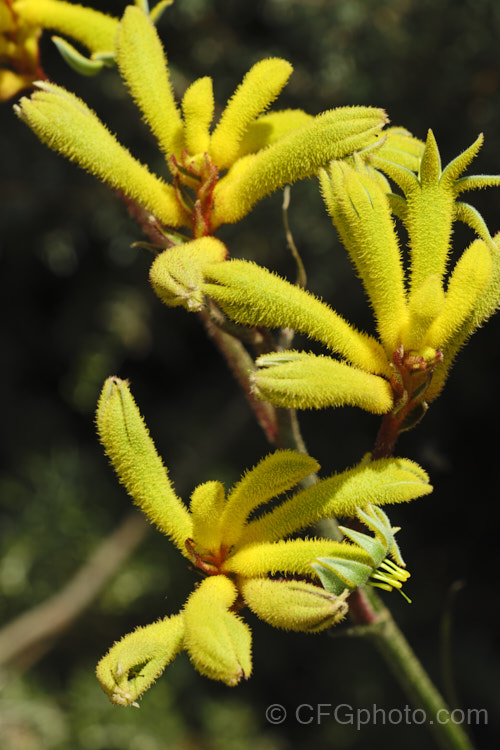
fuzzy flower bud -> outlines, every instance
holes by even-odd
[[[204,282],[203,271],[203,264],[223,261],[227,255],[227,250],[224,244],[213,237],[203,237],[174,248],[168,249],[157,256],[150,270],[150,280],[155,292],[165,304],[171,307],[182,306],[191,311],[198,311],[202,309],[204,304],[204,293],[202,287]]]
[[[235,603],[238,593],[236,587],[226,576],[216,575],[203,580],[200,585],[189,597],[184,610],[184,616],[186,627],[185,645],[194,666],[202,674],[212,679],[219,680],[230,686],[236,686],[242,678],[247,679],[251,673],[251,634],[247,625],[233,612],[229,608]]]
[[[183,646],[184,624],[182,615],[175,615],[144,627],[139,627],[114,644],[97,666],[96,673],[102,687],[114,704],[123,706],[134,705],[137,698],[144,693],[161,674],[168,663],[172,661]]]
[[[304,581],[288,580],[271,580],[267,578],[250,578],[243,583],[241,588],[246,604],[258,617],[272,626],[286,630],[314,633],[331,627],[343,619],[348,609],[346,601],[348,590],[338,596],[329,593],[322,588]]]

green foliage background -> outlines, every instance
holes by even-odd
[[[106,464],[94,434],[93,411],[101,384],[109,373],[127,377],[180,492],[187,498],[195,484],[213,477],[231,483],[269,449],[231,377],[192,315],[162,307],[146,284],[150,256],[130,245],[141,236],[120,202],[94,180],[41,146],[5,103],[0,110],[2,315],[0,529],[0,618],[4,623],[53,594],[76,571],[99,541],[111,532],[129,510],[129,502]],[[110,706],[93,676],[94,664],[113,641],[132,628],[179,609],[194,578],[165,540],[152,529],[146,541],[99,598],[32,668],[18,675],[0,674],[0,746],[6,750],[248,750],[258,743],[262,750],[298,748],[366,748],[370,742],[419,749],[428,739],[426,728],[376,724],[357,730],[327,717],[302,726],[293,719],[294,708],[303,703],[403,709],[406,700],[370,644],[354,639],[281,634],[255,621],[255,674],[247,684],[232,690],[200,678],[182,655],[143,700],[139,711]],[[265,55],[284,56],[296,70],[277,106],[299,106],[313,113],[345,103],[385,106],[393,124],[404,125],[420,138],[432,126],[446,163],[484,131],[487,140],[473,172],[500,172],[500,4],[491,0],[269,0],[177,0],[159,24],[179,95],[196,76],[213,75],[217,100],[222,105],[251,64]],[[400,441],[399,453],[419,461],[431,472],[435,494],[390,514],[403,528],[399,538],[413,576],[407,589],[414,602],[411,606],[392,593],[390,608],[440,686],[440,629],[454,581],[465,584],[453,601],[453,651],[457,690],[462,706],[487,709],[489,726],[470,727],[479,748],[496,748],[500,702],[498,690],[498,627],[493,618],[498,576],[496,526],[499,406],[496,391],[500,323],[497,317],[462,352],[445,391],[418,428]],[[316,184],[312,181],[293,188],[290,222],[308,272],[309,286],[360,327],[372,326],[360,287],[322,207]],[[42,46],[46,73],[86,99],[130,148],[162,173],[153,142],[113,70],[87,81],[63,66],[47,37]],[[301,420],[308,448],[328,473],[355,463],[373,445],[378,419],[351,409],[304,414]],[[285,248],[279,194],[265,201],[243,223],[220,232],[235,257],[250,257],[293,278],[293,266]],[[493,189],[471,200],[483,212],[492,231],[499,229],[500,192]],[[276,728],[265,721],[265,707],[281,702],[292,717]],[[119,14],[125,2],[94,0],[93,6]],[[471,237],[457,227],[456,244],[460,251]]]

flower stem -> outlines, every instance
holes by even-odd
[[[240,340],[223,330],[215,324],[208,313],[201,311],[198,315],[208,334],[212,339],[226,361],[243,392],[256,417],[258,423],[263,430],[269,443],[275,446],[277,438],[277,419],[275,407],[269,403],[257,399],[251,390],[249,376],[255,368],[253,360]]]
[[[365,635],[372,640],[416,709],[422,709],[425,713],[427,724],[434,735],[439,747],[445,750],[474,750],[471,742],[461,726],[450,720],[450,711],[444,699],[434,685],[392,617],[390,612],[374,592],[358,588],[351,597],[357,595],[352,608],[350,603],[350,611],[355,623],[361,626]],[[383,417],[372,454],[372,459],[387,458],[392,455],[401,430],[402,414],[398,418],[390,413]]]
[[[414,706],[414,715],[418,708],[424,712],[428,726],[433,733],[438,746],[444,750],[472,750],[473,746],[460,724],[454,723],[450,715],[450,710],[439,692],[433,684],[388,610],[384,607],[382,611],[378,613],[375,621],[364,629],[366,636],[372,640]],[[419,711],[416,715],[416,723],[420,723],[422,716]]]
[[[384,416],[381,423],[372,454],[372,460],[388,457],[392,455],[399,436],[401,422],[390,413]]]
[[[424,711],[430,728],[441,750],[473,750],[472,744],[460,725],[445,720],[450,719],[449,710],[443,698],[435,687],[384,604],[374,591],[358,588],[349,596],[349,613],[355,625],[351,633],[371,639],[414,706],[414,710],[420,709]],[[274,408],[271,404],[256,399],[250,388],[249,376],[254,367],[253,361],[241,340],[221,329],[206,313],[199,313],[203,324],[222,354],[243,390],[269,443],[281,448],[288,448],[306,453],[307,449],[302,438],[295,410]],[[389,457],[392,453],[400,432],[401,420],[387,414],[382,421],[372,458]],[[326,535],[338,538],[336,523],[333,518],[331,527],[320,530]],[[314,483],[316,477],[309,480]]]

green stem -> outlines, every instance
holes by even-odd
[[[428,726],[433,733],[438,746],[444,750],[473,750],[473,746],[460,724],[454,723],[450,717],[450,710],[439,692],[434,685],[387,609],[385,607],[377,616],[375,621],[364,629],[365,635],[372,640],[410,700],[414,707],[414,712],[418,709],[424,712]],[[416,723],[421,723],[424,714],[415,715]]]
[[[305,443],[301,434],[295,409],[276,408],[277,426],[277,438],[276,443],[279,448],[284,449],[291,449],[306,454],[308,453]]]
[[[464,581],[455,581],[449,589],[441,624],[441,669],[444,692],[448,702],[453,708],[457,708],[460,702],[455,684],[453,665],[451,636],[452,632],[452,617],[454,601],[455,597],[464,586]]]
[[[355,593],[358,598],[354,600],[354,609],[349,608],[355,623],[361,626],[365,635],[373,640],[376,646],[415,708],[424,710],[429,728],[433,733],[441,750],[473,750],[473,746],[461,725],[453,723],[450,719],[450,711],[444,699],[434,685],[387,609],[375,592],[359,589]],[[383,417],[372,455],[372,459],[390,457],[393,453],[400,432],[404,417],[410,412],[412,405],[410,397],[407,405],[398,418],[389,413]]]
[[[439,747],[443,750],[474,750],[461,726],[450,721],[442,723],[449,715],[449,710],[443,698],[435,687],[393,619],[390,612],[374,592],[357,588],[349,598],[349,612],[352,620],[355,624],[354,633],[372,640],[416,710],[421,708],[425,713],[429,728],[433,732]],[[207,314],[200,313],[203,324],[217,345],[239,382],[269,442],[281,448],[290,448],[306,454],[307,450],[301,435],[295,410],[278,409],[266,402],[259,401],[253,396],[249,384],[249,375],[254,366],[252,359],[240,340],[219,328]],[[399,433],[401,421],[385,417],[374,449],[378,457],[391,455]],[[336,522],[332,519],[332,528],[321,528],[322,534],[337,538]]]

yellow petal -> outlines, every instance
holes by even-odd
[[[206,153],[209,149],[210,137],[209,131],[214,112],[214,101],[212,79],[208,77],[203,77],[193,82],[185,92],[182,102],[182,108],[184,119],[184,131],[186,148],[190,154]]]
[[[248,471],[228,495],[226,506],[221,521],[222,540],[227,547],[234,545],[240,536],[246,521],[251,512],[259,506],[286,491],[295,487],[300,480],[319,469],[319,464],[308,455],[288,450],[281,450],[268,455],[263,459],[252,469]]]
[[[500,232],[493,238],[496,249],[494,248],[491,255],[492,265],[492,272],[490,280],[478,298],[473,309],[468,317],[446,346],[444,360],[435,369],[431,383],[425,395],[427,403],[433,401],[439,394],[445,382],[451,367],[458,352],[468,339],[500,306]]]
[[[55,30],[70,37],[86,46],[92,53],[113,52],[115,36],[118,25],[118,19],[84,6],[58,0],[15,0],[15,10],[24,22],[32,25]]]
[[[433,133],[429,130],[421,160],[418,178],[409,168],[381,159],[376,152],[370,158],[374,166],[380,169],[398,184],[405,194],[404,223],[409,235],[409,243],[411,258],[411,269],[410,287],[412,292],[419,288],[429,276],[435,275],[441,282],[445,274],[451,242],[451,235],[454,218],[454,187],[441,178],[441,161],[439,151]],[[456,174],[454,167],[451,173]]]
[[[225,570],[246,577],[257,577],[279,573],[284,574],[312,576],[313,572],[310,566],[316,557],[343,556],[348,552],[354,559],[370,564],[371,559],[365,551],[344,543],[323,539],[296,539],[267,543],[258,543],[244,547],[229,557],[225,564]]]
[[[285,85],[293,69],[288,61],[278,58],[271,58],[262,60],[255,64],[245,76],[242,82],[226,106],[217,126],[212,135],[210,145],[210,154],[214,162],[221,170],[229,167],[237,159],[240,143],[250,123],[274,101]]]
[[[419,177],[422,188],[433,187],[437,185],[440,179],[442,172],[441,158],[433,132],[429,128],[424,149],[422,155],[420,165]]]
[[[197,486],[191,495],[190,510],[193,526],[192,537],[196,545],[207,550],[215,550],[220,547],[222,540],[220,526],[221,516],[223,512],[225,503],[225,493],[224,486],[219,481],[209,481]]]
[[[191,311],[200,311],[204,306],[205,296],[203,290],[205,264],[223,261],[227,255],[227,249],[223,243],[216,238],[206,236],[166,250],[157,256],[150,269],[150,278],[154,291],[165,304],[172,307],[182,306]]]
[[[347,107],[329,111],[317,116],[309,123],[287,134],[268,148],[238,160],[225,177],[220,180],[214,191],[213,227],[225,223],[235,223],[245,216],[259,200],[279,188],[315,174],[319,169],[333,159],[340,159],[377,141],[377,135],[386,120],[385,111],[368,107]]]
[[[304,581],[286,580],[271,580],[267,578],[242,579],[241,588],[246,605],[261,619],[274,627],[292,631],[315,633],[331,627],[343,619],[348,609],[346,598],[349,592],[347,590],[340,596],[328,593],[322,588]]]
[[[408,317],[402,260],[399,244],[386,191],[367,173],[363,173],[343,162],[334,162],[327,171],[320,173],[320,182],[324,198],[333,221],[363,283],[374,311],[381,340],[389,356],[400,344],[401,328],[405,326]]]
[[[206,294],[214,299],[227,315],[240,324],[256,326],[279,327],[290,327],[326,344],[333,352],[338,353],[354,365],[374,374],[392,375],[383,347],[377,340],[356,330],[325,303],[304,290],[282,279],[268,270],[248,261],[232,260],[224,263],[209,265],[205,270],[206,282],[203,287]]]
[[[180,156],[184,147],[182,120],[175,101],[163,48],[156,30],[150,18],[137,7],[129,5],[120,23],[117,36],[117,62],[120,72],[137,104],[156,138],[162,150],[166,155],[173,154]]]
[[[175,493],[168,476],[168,472],[157,453],[144,421],[134,401],[126,382],[115,377],[110,377],[105,383],[98,404],[96,420],[99,437],[110,460],[119,478],[135,502],[153,523],[165,534],[171,538],[183,555],[188,556],[185,546],[185,540],[192,537],[192,524],[188,510]]]
[[[5,101],[15,96],[22,91],[33,86],[34,82],[40,76],[40,72],[36,71],[37,75],[27,74],[25,75],[16,73],[9,70],[0,70],[0,101]]]
[[[321,480],[311,487],[300,491],[263,516],[250,522],[245,529],[238,543],[239,548],[262,541],[272,541],[280,539],[307,527],[321,519],[333,516],[342,517],[354,517],[359,509],[363,509],[370,503],[377,506],[381,505],[404,502],[429,494],[432,490],[427,473],[417,464],[407,459],[393,458],[373,461],[367,464],[361,463],[352,468],[328,478]]]
[[[436,187],[430,187],[407,202],[406,226],[410,237],[411,261],[411,290],[418,289],[429,275],[434,275],[441,280],[444,276],[451,244],[451,235],[453,211],[453,201],[448,195],[444,194]]]
[[[419,288],[425,281],[428,276],[435,275],[441,281],[445,273],[451,242],[454,197],[452,189],[440,181],[441,171],[441,161],[439,151],[433,133],[429,130],[420,168],[420,180],[417,188],[407,195],[407,209],[406,224],[410,237],[411,259],[411,288],[412,292]]]
[[[403,331],[402,342],[406,351],[413,350],[418,350],[423,347],[428,329],[442,311],[445,303],[445,297],[441,281],[436,273],[426,278],[424,282],[411,293],[409,303],[409,316],[406,330]]]
[[[234,686],[243,678],[247,679],[252,671],[251,654],[251,634],[247,625],[233,612],[228,609],[236,600],[238,593],[236,587],[226,576],[216,575],[205,579],[190,596],[185,606],[184,615],[186,629],[185,638],[185,645],[194,667],[203,675],[215,680],[219,680],[230,686]]]
[[[476,239],[467,249],[458,261],[450,278],[443,307],[441,312],[431,325],[425,338],[426,344],[436,349],[442,349],[459,330],[474,309],[481,294],[492,277],[493,265],[490,251],[485,242]]]
[[[288,109],[267,113],[259,117],[250,124],[240,144],[238,152],[238,158],[250,153],[254,153],[274,143],[293,130],[296,130],[313,121],[314,117],[302,110],[296,109]]]
[[[500,231],[493,237],[494,245],[492,252],[491,258],[493,266],[491,278],[487,286],[478,299],[468,325],[464,334],[466,337],[485,322],[500,306]]]
[[[393,406],[393,395],[391,385],[384,379],[324,356],[295,352],[284,352],[274,355],[263,355],[256,362],[259,368],[252,377],[255,394],[279,407],[300,409],[348,406],[356,406],[376,414],[388,413]]]
[[[59,152],[114,188],[122,191],[128,196],[150,211],[161,221],[171,226],[180,226],[186,223],[186,214],[179,204],[173,187],[164,183],[131,155],[115,138],[93,112],[79,98],[62,88],[48,83],[38,83],[40,90],[30,98],[23,98],[15,108],[16,112],[46,145]]]
[[[162,673],[166,666],[177,654],[183,648],[184,622],[182,615],[176,615],[144,627],[139,627],[118,641],[100,661],[96,669],[96,674],[101,686],[113,704],[124,706],[134,704],[138,697],[143,694]]]

